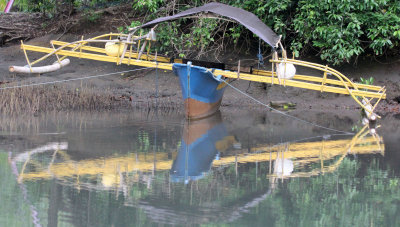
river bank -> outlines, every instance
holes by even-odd
[[[41,75],[8,73],[9,65],[26,65],[24,54],[18,45],[11,45],[0,48],[0,82],[3,87],[12,87],[18,85],[44,83],[48,84],[24,88],[1,90],[2,112],[9,114],[18,114],[18,111],[23,112],[38,113],[47,111],[88,110],[100,111],[106,109],[152,108],[157,106],[163,109],[183,109],[183,104],[178,79],[172,72],[152,69],[141,69],[137,67],[100,62],[82,59],[71,59],[71,64],[58,71]],[[245,81],[234,81],[232,85],[249,95],[262,102],[267,104],[272,101],[283,101],[295,103],[298,110],[304,110],[308,109],[339,112],[344,110],[360,108],[353,99],[348,96],[275,85],[268,85]],[[377,112],[384,115],[400,113],[400,64],[396,62],[379,63],[376,61],[359,59],[357,66],[347,65],[335,68],[353,80],[358,82],[360,77],[366,78],[373,77],[376,84],[387,87],[387,99],[382,101],[378,107]],[[266,108],[233,89],[227,88],[222,103],[222,110],[232,111],[236,109],[251,108],[259,109]],[[30,40],[26,44],[45,46],[49,46],[49,41],[58,38],[61,34],[51,34]],[[234,62],[249,56],[227,53],[222,55],[229,61]],[[61,40],[70,41],[79,39],[78,35],[70,34],[64,34]],[[299,67],[298,74],[311,74],[316,73]],[[41,54],[29,52],[29,57],[33,60],[37,59]],[[98,76],[100,77],[81,80],[74,80],[89,76]],[[92,37],[102,33],[88,33],[84,37]],[[315,56],[303,60],[315,61]],[[57,81],[64,81],[62,84]],[[397,61],[391,59],[387,61]]]

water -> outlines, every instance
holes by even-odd
[[[400,121],[394,117],[386,117],[379,121],[379,125],[363,126],[357,112],[351,111],[338,114],[332,113],[296,112],[290,113],[303,118],[330,127],[346,131],[355,131],[354,135],[334,135],[330,132],[268,112],[245,111],[232,113],[217,114],[210,118],[188,123],[178,114],[162,115],[149,112],[123,113],[94,113],[50,114],[45,116],[21,118],[2,118],[0,140],[0,173],[1,187],[0,226],[162,226],[166,225],[197,226],[354,226],[400,226],[400,206],[399,129]]]

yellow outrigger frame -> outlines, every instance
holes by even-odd
[[[69,43],[58,41],[51,41],[51,48],[29,45],[21,43],[21,48],[24,52],[29,68],[36,64],[51,56],[56,55],[58,63],[68,56],[107,62],[113,62],[118,65],[123,64],[168,70],[172,70],[173,63],[182,63],[182,59],[172,59],[167,57],[152,55],[150,54],[151,38],[144,38],[143,48],[147,45],[147,53],[139,52],[141,39],[137,36],[129,36],[125,34],[117,33],[111,33],[84,40],[82,36],[81,40]],[[381,99],[386,99],[386,91],[385,87],[355,83],[338,71],[327,66],[314,63],[287,58],[285,51],[281,45],[282,51],[282,58],[278,58],[277,53],[273,53],[273,57],[270,61],[272,64],[272,71],[260,70],[255,70],[251,73],[244,73],[236,71],[230,71],[217,69],[213,70],[214,75],[220,75],[227,78],[282,85],[281,81],[274,70],[279,63],[290,64],[306,67],[318,70],[323,72],[322,78],[320,77],[304,75],[296,75],[291,79],[283,79],[283,85],[319,91],[350,95],[365,111],[367,114],[377,116],[373,112]],[[119,50],[117,56],[108,56],[105,49],[88,45],[92,43],[105,43],[107,42],[114,42],[125,49],[124,56],[119,56]],[[47,54],[35,61],[31,62],[28,57],[26,51],[42,52]],[[132,47],[137,44],[136,52]],[[115,40],[115,38],[121,38],[121,40]],[[139,42],[131,41],[136,39]],[[328,78],[329,75],[334,78]]]

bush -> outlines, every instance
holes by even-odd
[[[282,42],[298,56],[302,54],[310,54],[311,50],[319,55],[321,59],[335,65],[351,61],[361,54],[385,55],[391,50],[398,54],[400,43],[400,0],[366,0],[360,1],[348,0],[222,0],[220,2],[247,10],[255,14],[278,34],[282,35]],[[224,50],[228,43],[249,45],[258,41],[253,35],[241,26],[222,20],[198,19],[181,19],[158,27],[159,51],[175,55],[186,56],[196,53],[198,57],[209,51],[219,51]],[[174,1],[152,0],[142,0],[140,1],[131,1],[133,9],[144,14],[143,22],[162,16],[173,14],[192,7],[203,5],[211,0],[178,0]],[[89,19],[96,20],[98,15],[90,15],[90,9],[102,5],[119,4],[125,0],[97,0],[93,1],[75,0],[20,0],[15,4],[25,11],[33,11],[46,13],[51,16],[57,12],[57,7],[62,3],[73,4],[76,9],[89,8]]]
[[[362,2],[349,0],[305,0],[297,2],[296,15],[293,21],[291,29],[296,33],[291,46],[292,50],[299,52],[303,47],[314,47],[319,51],[321,59],[325,60],[336,65],[345,62],[349,62],[353,57],[357,56],[366,51],[372,52],[376,55],[383,55],[388,49],[399,47],[400,33],[400,2],[397,0],[366,0]]]
[[[399,48],[400,34],[400,0],[366,0],[362,1],[344,0],[251,0],[244,1],[236,0],[223,0],[222,3],[242,8],[255,14],[277,33],[283,35],[283,41],[296,55],[309,53],[310,49],[316,50],[321,59],[336,65],[350,61],[361,54],[366,52],[377,55],[384,55],[389,49]],[[166,50],[168,46],[176,52],[188,52],[187,48],[197,47],[201,49],[210,45],[213,41],[217,41],[219,37],[230,38],[232,42],[255,40],[248,32],[240,26],[227,25],[220,21],[208,27],[199,27],[200,24],[209,24],[209,22],[187,21],[180,21],[167,28],[158,28],[161,35],[162,50]],[[133,2],[134,9],[147,10],[153,14],[149,19],[155,15],[160,16],[174,13],[192,7],[202,5],[203,2],[194,0],[190,1],[183,1],[165,2],[158,0],[148,0]],[[165,9],[176,9],[173,13]],[[219,32],[215,32],[211,29],[219,29]],[[229,29],[221,29],[224,25]],[[177,43],[182,45],[176,47]]]

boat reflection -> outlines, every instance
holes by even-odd
[[[270,145],[265,144],[246,149],[241,149],[241,143],[229,134],[222,120],[221,115],[218,113],[210,117],[194,121],[186,121],[183,128],[181,143],[178,151],[143,152],[139,153],[118,153],[108,157],[102,157],[79,160],[72,159],[68,153],[68,142],[50,143],[28,151],[21,153],[10,159],[10,163],[20,166],[18,177],[19,182],[26,181],[55,178],[61,181],[74,185],[79,188],[83,186],[97,189],[126,188],[129,182],[143,182],[150,184],[155,172],[160,171],[169,171],[170,182],[186,182],[202,179],[214,168],[222,168],[232,165],[236,165],[236,172],[238,164],[269,162],[269,171],[266,176],[279,178],[302,177],[307,177],[334,171],[346,156],[352,154],[371,154],[378,153],[384,155],[384,147],[382,138],[377,134],[375,129],[366,125],[355,135],[350,139],[333,139],[328,136],[315,137],[312,141],[298,142],[289,142]],[[313,163],[319,163],[319,168],[307,168]],[[43,155],[48,155],[47,162],[43,162]],[[40,161],[36,160],[40,157]]]
[[[170,179],[174,182],[183,182],[187,183],[191,180],[197,180],[203,178],[211,169],[212,164],[215,159],[219,159],[220,152],[225,152],[235,140],[233,136],[229,136],[224,124],[223,124],[220,112],[217,113],[207,118],[191,121],[186,121],[184,125],[181,146],[179,151],[173,163],[170,173]]]

